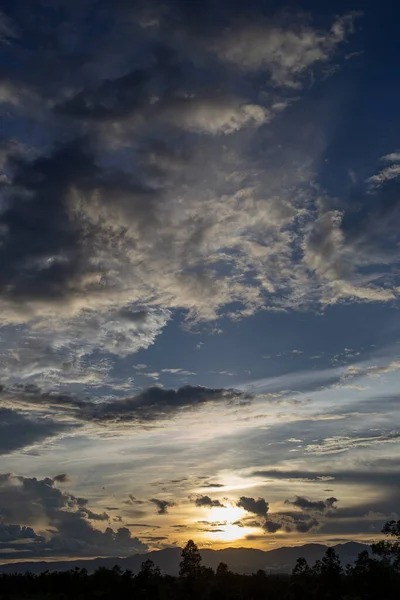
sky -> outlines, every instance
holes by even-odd
[[[285,545],[376,540],[385,521],[399,517],[400,410],[399,405],[400,355],[399,276],[400,150],[398,9],[385,2],[295,2],[212,0],[112,0],[2,0],[0,18],[0,477],[0,561],[116,556],[183,545],[191,538],[201,547],[252,547],[266,550]]]

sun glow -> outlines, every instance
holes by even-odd
[[[215,507],[211,508],[210,513],[210,521],[217,522],[221,522],[225,521],[228,523],[232,523],[237,521],[243,518],[247,514],[242,508],[232,505],[227,504],[225,507]]]
[[[242,519],[249,514],[242,509],[233,505],[227,505],[224,507],[213,507],[209,513],[210,530],[205,534],[208,539],[218,541],[233,541],[241,539],[255,531],[254,528],[251,528],[237,524]]]

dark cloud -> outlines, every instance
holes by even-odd
[[[145,121],[167,119],[169,125],[185,126],[185,119],[178,119],[178,111],[182,114],[193,114],[198,106],[206,105],[210,99],[210,90],[207,95],[199,81],[191,77],[191,73],[183,68],[183,57],[170,47],[156,43],[150,52],[146,67],[135,69],[119,77],[107,79],[95,88],[81,90],[78,94],[55,107],[56,113],[86,122],[102,123],[119,121],[128,123],[128,127],[138,118]],[[220,92],[218,96],[215,92],[211,97],[215,101],[219,101],[223,105],[226,101]],[[157,100],[151,103],[151,97],[157,95]]]
[[[274,522],[270,520],[266,519],[263,524],[263,529],[268,533],[274,533],[281,529],[282,528],[282,524],[280,523]]]
[[[160,527],[160,526],[152,524],[144,523],[129,523],[128,522],[127,527],[140,528],[146,528],[159,529]]]
[[[237,505],[245,510],[262,518],[261,522],[250,520],[246,518],[236,522],[235,525],[242,527],[260,527],[267,533],[275,533],[281,529],[289,532],[306,533],[311,530],[317,528],[320,524],[314,516],[306,512],[323,512],[326,517],[337,500],[331,497],[321,504],[317,502],[306,501],[306,499],[297,497],[294,502],[285,501],[300,508],[305,512],[282,512],[271,514],[269,512],[269,504],[262,498],[257,499],[246,497],[241,497]]]
[[[285,503],[290,504],[306,512],[311,511],[322,512],[326,512],[331,510],[335,508],[335,504],[339,501],[334,496],[322,501],[312,501],[304,497],[297,496],[294,501],[286,500]]]
[[[267,519],[264,525],[265,531],[272,533],[282,528],[285,532],[307,533],[312,530],[319,528],[321,524],[314,516],[305,513],[295,512],[280,512],[270,516],[271,522]]]
[[[121,77],[104,81],[99,87],[80,91],[77,95],[56,107],[56,112],[79,119],[102,121],[120,119],[142,111],[149,106],[148,101],[148,87],[154,76],[151,70],[137,69]]]
[[[84,412],[87,411],[90,418],[101,421],[110,420],[114,421],[141,420],[146,421],[170,416],[183,408],[195,408],[211,402],[222,401],[231,401],[240,399],[242,395],[240,391],[225,389],[212,389],[200,386],[192,386],[188,385],[176,390],[153,387],[148,389],[134,397],[94,406],[87,405]]]
[[[95,421],[103,423],[112,422],[142,422],[165,419],[173,416],[183,408],[194,409],[213,402],[236,402],[243,398],[249,398],[249,395],[235,389],[213,389],[201,386],[193,386],[187,385],[176,390],[153,387],[147,389],[132,397],[100,402],[92,402],[86,398],[80,398],[67,393],[47,392],[32,384],[26,385],[17,385],[11,388],[3,388],[0,393],[5,399],[12,399],[29,404],[53,406],[59,410],[65,410],[69,416],[73,415],[78,419],[86,421]]]
[[[129,504],[143,505],[145,502],[145,501],[137,499],[136,497],[131,494],[129,494],[129,500],[125,502]]]
[[[194,504],[199,507],[210,507],[208,508],[217,507],[226,507],[217,499],[212,500],[209,496],[205,495],[201,495],[193,499]]]
[[[32,162],[27,162],[19,158],[14,161],[14,175],[11,189],[7,192],[8,202],[0,217],[0,225],[7,233],[0,248],[0,258],[1,262],[0,277],[2,295],[13,301],[27,300],[61,300],[73,290],[78,294],[83,292],[82,279],[92,271],[87,253],[87,246],[84,241],[86,235],[70,214],[68,206],[68,195],[73,185],[79,188],[92,188],[98,171],[89,154],[84,148],[84,142],[80,139],[55,150],[52,155],[39,157]]]
[[[110,520],[110,516],[106,513],[96,513],[90,510],[86,509],[82,511],[81,511],[85,516],[86,518],[90,520],[101,521],[108,521]]]
[[[258,498],[258,500],[253,499],[255,498],[241,496],[237,506],[242,508],[247,511],[255,514],[261,517],[266,517],[269,509],[269,503],[262,498]]]
[[[263,518],[261,522],[244,519],[235,523],[237,525],[243,527],[261,527],[267,533],[273,534],[282,529],[288,532],[294,531],[300,533],[306,533],[319,525],[318,521],[313,517],[304,513],[279,513],[269,514],[269,504],[262,498],[256,499],[247,497],[241,497],[237,505],[247,511],[257,515]]]
[[[171,501],[163,500],[154,498],[149,501],[156,505],[157,509],[157,513],[161,515],[165,514],[168,512],[168,508],[171,507],[175,506],[175,503]]]
[[[259,477],[267,479],[289,480],[318,481],[328,481],[336,478],[336,476],[331,475],[323,473],[318,473],[307,471],[290,471],[274,469],[267,469],[263,470],[259,470],[251,472],[248,476],[255,477]]]
[[[221,488],[225,487],[224,484],[216,483],[206,483],[202,484],[202,487],[207,488]]]
[[[284,526],[287,531],[295,530],[299,533],[307,533],[311,530],[319,527],[319,522],[314,518],[303,521],[294,521],[294,526],[290,525],[288,519],[285,520],[285,524]]]
[[[87,508],[88,500],[62,491],[55,487],[53,478],[39,479],[6,474],[0,476],[0,496],[1,518],[4,528],[4,535],[15,535],[15,544],[8,543],[9,555],[3,554],[4,558],[25,556],[28,549],[31,556],[47,556],[51,555],[72,556],[97,556],[103,554],[118,556],[146,550],[147,546],[138,539],[131,536],[129,529],[122,527],[115,532],[109,527],[103,532],[93,527],[87,519],[106,520],[104,514],[100,515]],[[27,546],[24,553],[18,542],[23,535],[25,539],[32,539],[32,543]],[[25,528],[21,526],[11,527],[17,523],[24,523]],[[37,529],[44,529],[41,536],[37,534]]]
[[[0,454],[7,454],[34,445],[55,437],[60,434],[67,431],[71,426],[64,423],[56,422],[48,417],[26,417],[25,415],[11,409],[0,407]]]
[[[38,536],[36,532],[30,527],[1,523],[0,524],[0,543],[10,542],[14,542],[18,540],[33,540],[43,542],[45,537],[41,536]]]
[[[62,483],[67,483],[71,482],[71,478],[69,474],[67,473],[62,473],[53,477],[53,479],[55,482]]]
[[[338,469],[328,469],[324,471],[310,471],[294,470],[290,471],[276,470],[263,470],[253,471],[250,476],[287,481],[319,482],[323,484],[329,483],[329,485],[343,483],[366,484],[372,483],[385,487],[399,484],[400,477],[395,467],[396,459],[391,463],[389,458],[389,462],[374,461],[368,464],[363,464],[357,469],[342,470]]]

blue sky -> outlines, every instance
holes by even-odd
[[[192,537],[202,546],[253,546],[266,549],[286,544],[376,539],[385,520],[398,517],[400,324],[399,315],[399,201],[400,162],[397,66],[400,52],[395,17],[386,3],[276,3],[202,2],[56,1],[2,3],[0,17],[0,101],[3,117],[0,144],[0,445],[4,475],[0,476],[0,559],[118,555],[182,544]]]

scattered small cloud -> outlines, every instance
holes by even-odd
[[[160,516],[161,515],[167,514],[168,510],[168,508],[173,507],[177,504],[173,503],[175,502],[154,498],[149,500],[157,507],[157,512]]]

